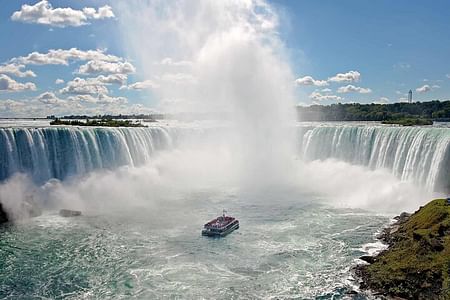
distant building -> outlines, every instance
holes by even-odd
[[[412,98],[413,100],[412,96],[413,98],[412,91],[413,90],[409,90],[408,95],[408,103],[412,103]]]

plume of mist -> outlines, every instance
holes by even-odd
[[[140,67],[146,79],[158,82],[158,87],[151,91],[164,112],[208,113],[216,116],[221,114],[227,116],[232,132],[227,144],[221,143],[222,147],[227,147],[233,158],[232,162],[239,172],[232,174],[239,176],[244,184],[279,184],[284,181],[294,153],[294,141],[290,127],[293,116],[294,101],[292,87],[294,82],[283,44],[277,33],[278,17],[272,7],[262,0],[238,0],[226,1],[204,0],[151,1],[133,0],[118,4],[124,41],[133,57],[137,58]],[[215,168],[204,164],[203,168]],[[212,152],[215,146],[211,143]]]

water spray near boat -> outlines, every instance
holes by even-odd
[[[219,237],[223,237],[235,230],[239,228],[239,221],[235,218],[230,216],[226,216],[226,210],[224,210],[222,215],[210,221],[204,225],[204,229],[202,231],[202,235],[204,236]]]

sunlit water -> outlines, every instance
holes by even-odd
[[[78,218],[62,218],[55,212],[50,212],[26,222],[2,228],[0,254],[0,297],[9,299],[102,298],[124,299],[134,297],[144,299],[182,298],[207,299],[343,299],[347,290],[353,289],[350,269],[363,252],[362,246],[373,241],[373,234],[388,221],[388,217],[357,210],[335,209],[323,205],[315,195],[304,195],[284,197],[277,192],[235,194],[231,191],[210,191],[180,195],[187,203],[181,212],[176,202],[168,202],[154,211],[144,208],[108,212],[90,211]],[[204,223],[217,215],[224,206],[242,223],[240,229],[221,239],[202,237],[200,231]]]

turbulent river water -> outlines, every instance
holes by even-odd
[[[298,186],[247,185],[243,188],[233,181],[222,182],[212,174],[199,171],[197,158],[176,150],[187,134],[205,136],[212,131],[190,126],[167,125],[144,128],[48,128],[44,124],[12,123],[0,128],[0,199],[9,204],[16,198],[32,195],[47,208],[41,216],[0,227],[0,298],[13,299],[103,298],[122,299],[132,298],[151,299],[343,299],[350,297],[345,293],[357,286],[350,270],[364,253],[379,249],[373,237],[402,206],[402,202],[387,214],[385,208],[397,201],[411,202],[409,194],[402,198],[403,192],[410,189],[408,183],[421,186],[427,195],[448,188],[450,130],[446,127],[412,128],[389,127],[373,124],[301,124],[297,127],[298,145],[297,161],[307,170],[299,178]],[[204,223],[221,212],[223,207],[240,220],[241,228],[223,239],[201,238],[200,231]],[[56,211],[63,206],[83,209],[83,216],[76,218],[62,218]],[[378,205],[380,199],[370,194],[359,194],[357,186],[362,184],[382,195],[386,205]],[[214,156],[208,159],[221,171],[221,162]],[[322,180],[319,188],[309,189],[316,177]],[[336,188],[349,181],[349,188]],[[193,167],[197,172],[181,172]],[[167,166],[166,160],[176,161]]]

